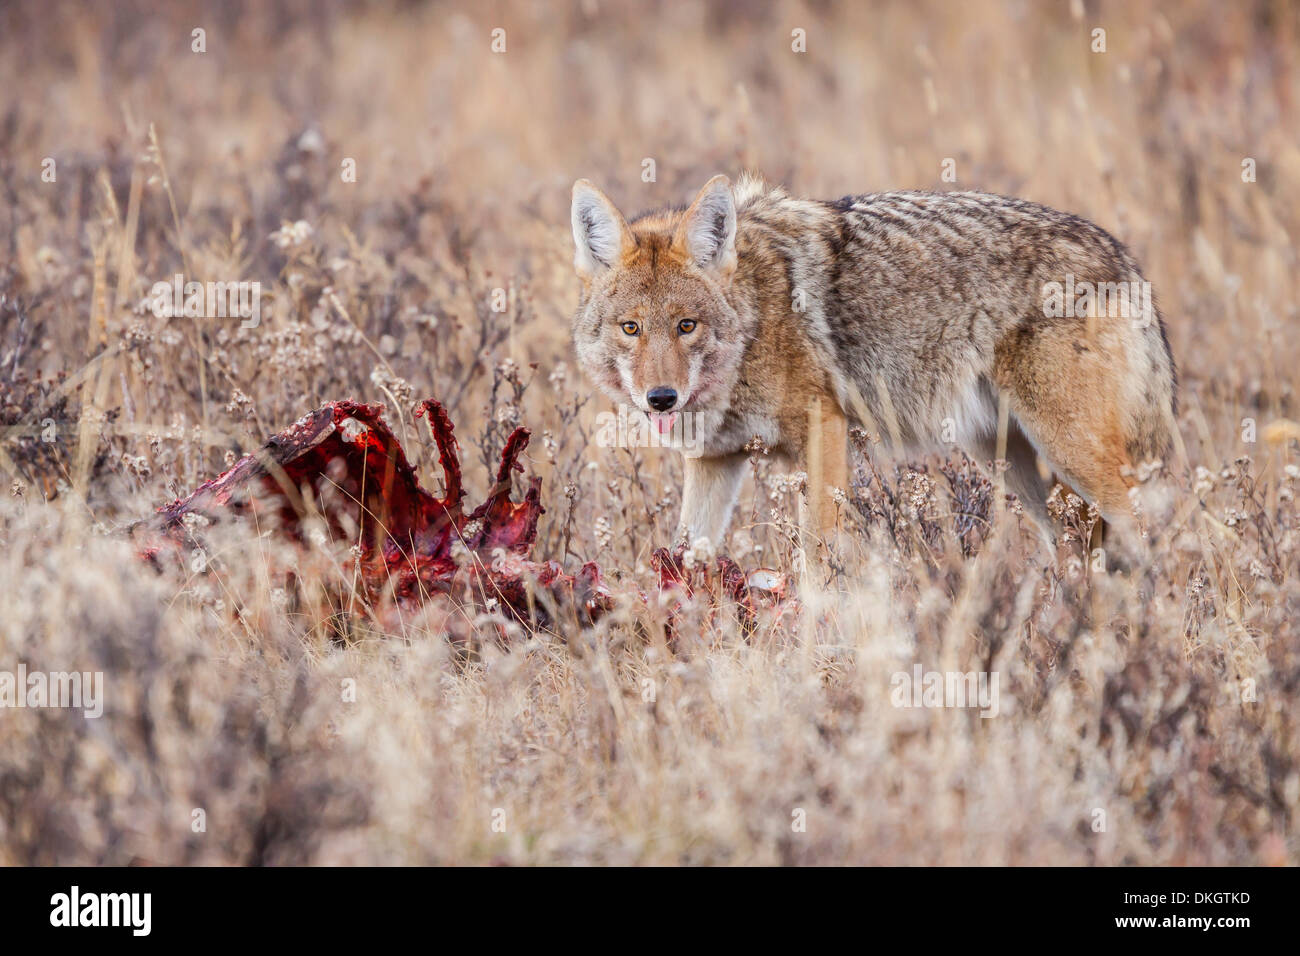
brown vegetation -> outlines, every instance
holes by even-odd
[[[15,3],[0,8],[0,552],[0,669],[104,671],[105,713],[0,708],[0,863],[1295,863],[1300,855],[1300,515],[1296,510],[1300,175],[1300,24],[1290,3],[642,4],[345,4],[285,2],[236,5]],[[802,194],[826,197],[896,187],[939,187],[942,160],[954,158],[958,186],[1017,194],[1089,217],[1127,242],[1155,284],[1180,370],[1182,459],[1144,470],[1137,502],[1150,529],[1150,558],[1120,575],[1098,567],[1078,501],[1058,493],[1060,553],[1052,557],[970,461],[882,461],[859,433],[855,482],[841,503],[850,535],[828,564],[810,570],[795,614],[760,614],[753,626],[703,600],[623,601],[593,626],[526,627],[499,608],[440,600],[382,622],[352,597],[346,542],[299,549],[247,525],[211,528],[209,553],[161,575],[137,559],[121,528],[218,474],[273,433],[329,399],[382,403],[425,488],[439,489],[436,449],[410,416],[418,399],[437,394],[458,424],[471,500],[482,500],[508,435],[521,423],[535,434],[525,462],[547,491],[534,554],[574,572],[593,559],[613,583],[652,591],[677,513],[680,464],[664,452],[599,447],[594,417],[607,407],[573,371],[566,322],[575,301],[568,219],[569,184],[588,176],[629,211],[684,199],[712,174],[754,167]],[[777,474],[760,449],[726,550],[740,565],[796,572],[798,476]],[[261,281],[263,320],[155,318],[149,289],[179,273],[201,281]],[[924,670],[998,673],[1000,713],[893,706],[891,678]],[[807,30],[807,53],[791,52],[792,29]],[[506,52],[491,51],[493,27],[506,28]],[[1106,29],[1107,52],[1089,51],[1096,27]]]

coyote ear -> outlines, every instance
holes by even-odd
[[[623,253],[635,245],[635,240],[623,216],[608,198],[586,179],[579,179],[573,186],[571,218],[575,247],[575,271],[586,280],[613,265]]]
[[[706,183],[685,214],[674,238],[675,245],[693,259],[701,268],[715,271],[726,276],[736,267],[736,210],[729,179],[723,175],[717,175]]]

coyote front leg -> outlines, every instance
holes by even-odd
[[[684,531],[692,541],[706,536],[715,547],[719,547],[737,499],[747,460],[746,454],[742,452],[715,457],[684,458],[684,481],[681,517],[678,530],[679,536]]]
[[[806,530],[814,531],[823,543],[834,535],[838,525],[839,507],[832,493],[833,488],[847,494],[849,487],[848,446],[848,421],[834,398],[827,396],[813,398],[808,407],[808,432],[806,441],[805,468],[808,484],[806,514],[803,519]]]

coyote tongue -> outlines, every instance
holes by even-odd
[[[664,414],[658,413],[651,413],[649,417],[658,434],[668,434],[672,429],[678,416],[676,412]]]

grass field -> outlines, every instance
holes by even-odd
[[[0,863],[1295,864],[1300,858],[1300,453],[1300,262],[1300,12],[1291,2],[655,3],[416,3],[90,4],[17,1],[0,10],[0,670],[104,672],[102,718],[62,709],[0,709]],[[1179,368],[1181,453],[1144,476],[1137,501],[1150,531],[1149,559],[1120,575],[1095,567],[1078,507],[1064,499],[1054,556],[970,462],[859,457],[835,560],[806,570],[800,608],[744,634],[726,608],[684,607],[669,648],[649,554],[670,541],[679,505],[680,461],[664,451],[599,447],[594,422],[610,406],[578,374],[567,329],[575,302],[568,188],[585,176],[628,212],[687,200],[712,174],[751,168],[809,197],[910,187],[1008,192],[1089,217],[1128,243],[1154,284]],[[208,561],[158,573],[137,558],[122,531],[328,399],[380,400],[429,488],[439,483],[428,432],[409,413],[427,395],[443,400],[457,426],[473,502],[514,425],[534,430],[525,465],[545,480],[537,560],[598,561],[618,599],[598,625],[531,631],[476,602],[438,601],[387,624],[348,594],[347,546],[298,549],[252,529],[222,528]],[[798,481],[758,455],[725,550],[742,565],[795,573]],[[155,317],[149,290],[174,277],[262,283],[262,321]],[[922,671],[997,674],[999,710],[895,706],[894,674]]]

